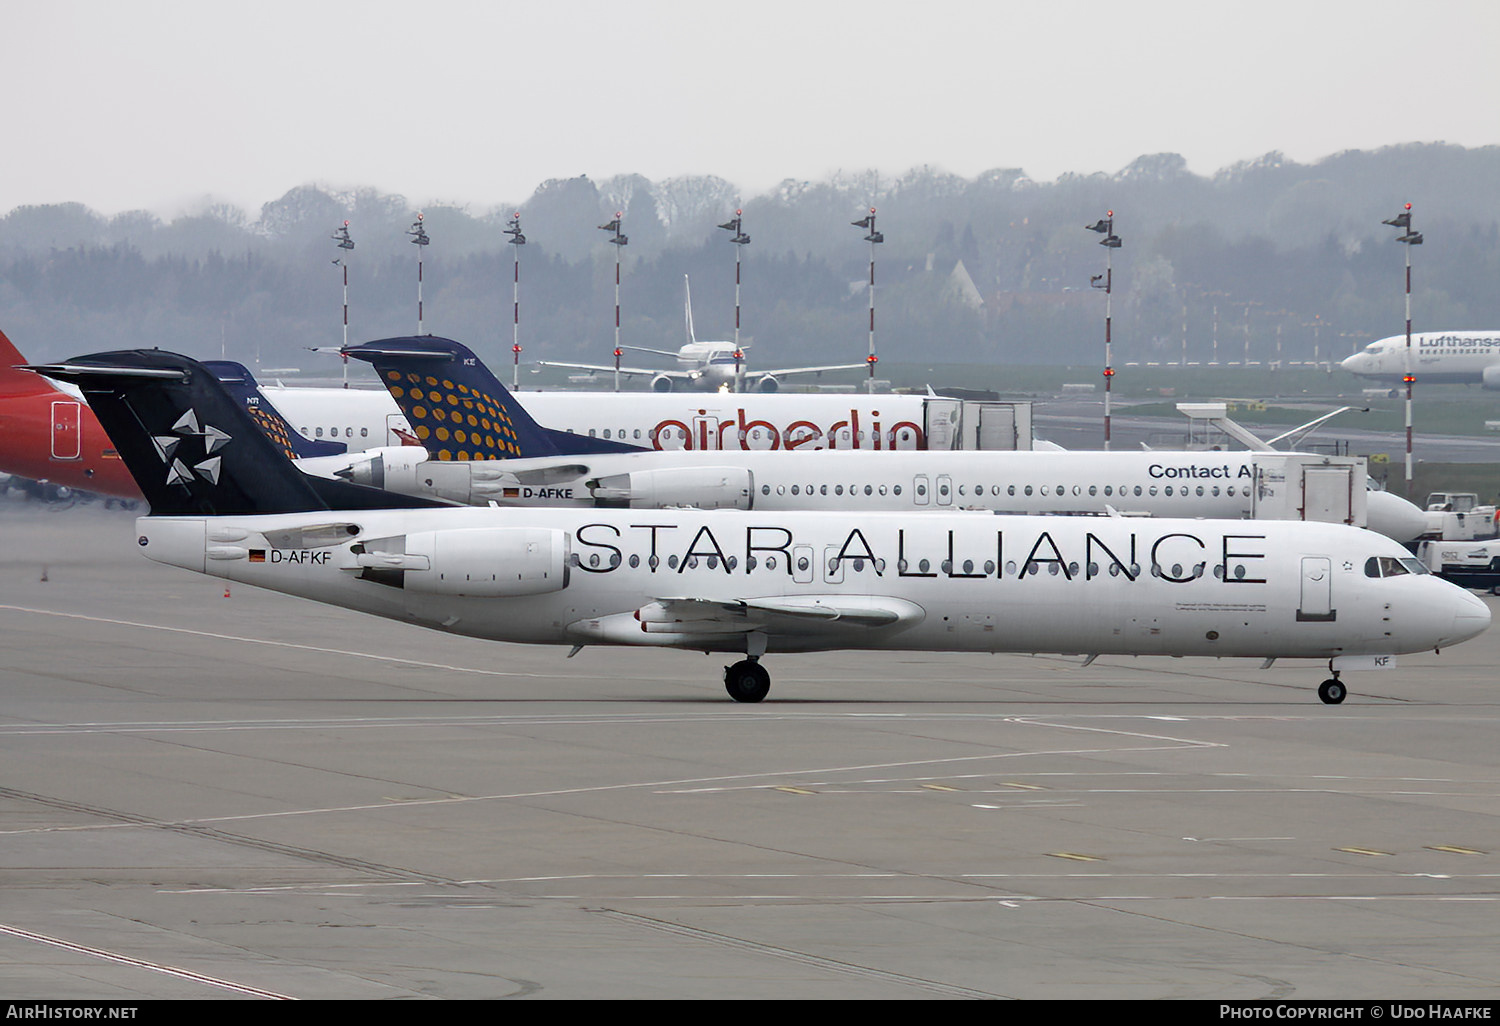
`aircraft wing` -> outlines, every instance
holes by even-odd
[[[832,371],[853,370],[866,370],[868,365],[865,361],[855,364],[795,367],[766,370],[746,370],[744,374],[748,377],[771,376],[777,378],[800,374],[815,374]]]
[[[621,366],[618,373],[627,376],[646,376],[654,378],[660,376],[691,383],[696,376],[688,372],[670,370],[637,368]],[[615,368],[611,365],[591,365],[546,361],[538,361],[536,366],[585,371],[604,374],[614,374]]]
[[[629,644],[694,646],[698,642],[722,641],[756,632],[795,647],[815,648],[846,643],[851,633],[866,636],[875,631],[895,633],[920,623],[927,615],[922,607],[907,600],[889,596],[849,595],[801,595],[738,600],[719,600],[683,597],[657,598],[634,611],[573,623],[568,630],[581,638]]]

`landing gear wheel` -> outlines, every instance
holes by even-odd
[[[768,694],[770,686],[770,676],[757,660],[746,659],[725,668],[724,680],[727,692],[736,702],[753,703],[760,702]]]
[[[1326,704],[1334,705],[1339,704],[1343,701],[1347,693],[1345,686],[1337,679],[1330,679],[1323,682],[1318,689],[1319,698]]]

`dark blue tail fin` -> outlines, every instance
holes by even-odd
[[[250,416],[267,436],[291,459],[340,455],[346,453],[348,448],[344,443],[306,438],[294,430],[260,389],[257,381],[249,369],[242,364],[232,361],[204,361],[203,366],[216,376],[230,396],[243,405]]]
[[[415,336],[380,340],[345,349],[347,355],[372,363],[433,460],[483,460],[644,451],[639,447],[541,427],[469,349],[456,341],[434,336]]]
[[[186,357],[157,350],[134,350],[79,357],[62,364],[34,366],[27,368],[79,387],[151,506],[152,515],[214,515],[425,507],[442,504],[395,495],[341,481],[314,478],[300,473],[205,366]]]

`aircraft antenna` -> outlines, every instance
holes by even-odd
[[[1114,374],[1112,366],[1112,311],[1111,306],[1112,284],[1112,252],[1123,244],[1113,230],[1113,211],[1109,210],[1106,218],[1084,228],[1100,233],[1106,236],[1098,243],[1106,248],[1106,275],[1091,277],[1091,287],[1102,289],[1106,295],[1105,338],[1105,363],[1103,374],[1105,381],[1104,422],[1104,448],[1107,452],[1111,447],[1111,387]],[[1215,334],[1215,346],[1218,339]]]
[[[513,251],[513,342],[512,350],[514,363],[513,378],[513,390],[519,390],[519,358],[523,348],[519,342],[519,281],[520,249],[527,241],[520,228],[520,215],[517,211],[509,221],[504,233],[512,237],[507,242],[516,247]]]
[[[349,309],[348,276],[348,255],[356,246],[350,236],[349,227],[350,222],[346,219],[331,237],[342,252],[332,263],[342,267],[343,287],[343,335],[340,355],[343,363],[343,387],[348,389],[348,357],[344,352],[348,347]]]
[[[426,246],[430,244],[430,239],[425,230],[423,223],[423,214],[419,211],[407,234],[413,237],[409,240],[418,247],[418,281],[417,285],[418,311],[418,335],[424,334],[423,307],[422,289],[423,285],[423,256]]]
[[[751,241],[750,237],[742,231],[742,208],[736,210],[734,218],[718,227],[732,232],[731,242],[735,244],[735,306],[734,329],[735,392],[743,391],[743,351],[740,340],[741,320],[741,257],[742,247]]]
[[[616,247],[615,287],[614,364],[614,391],[620,391],[620,362],[622,351],[620,340],[620,329],[621,323],[620,306],[621,256],[623,247],[628,244],[628,237],[621,233],[622,212],[617,211],[611,221],[599,226],[600,230],[611,232],[612,236],[608,241]]]
[[[1406,386],[1405,417],[1406,447],[1405,464],[1406,495],[1411,496],[1413,479],[1413,388],[1416,379],[1412,360],[1411,295],[1411,254],[1412,246],[1423,244],[1423,235],[1412,229],[1412,203],[1406,202],[1402,212],[1392,219],[1384,220],[1383,224],[1397,228],[1404,233],[1395,240],[1405,245],[1405,359],[1403,379]]]
[[[883,233],[876,231],[876,208],[870,206],[868,215],[860,220],[850,223],[856,227],[867,229],[868,233],[864,238],[870,245],[869,278],[869,350],[867,358],[868,374],[867,389],[872,395],[875,390],[875,370],[878,360],[875,349],[875,245],[883,243]]]

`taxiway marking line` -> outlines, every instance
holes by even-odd
[[[279,1000],[295,1000],[289,996],[163,964],[151,962],[0,924],[0,934],[89,956],[120,964],[180,978],[250,996]]]

